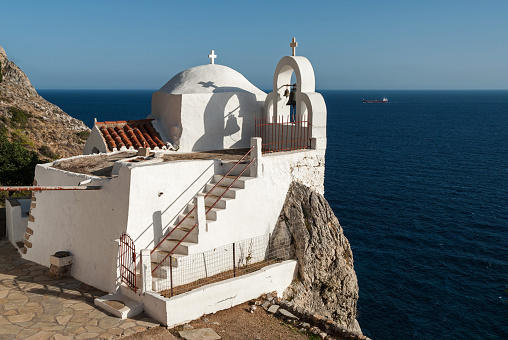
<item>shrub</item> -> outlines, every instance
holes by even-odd
[[[58,159],[59,157],[56,153],[52,152],[50,148],[48,146],[44,145],[39,148],[39,151],[42,155],[51,159]]]
[[[27,123],[28,117],[30,117],[31,116],[24,111],[18,108],[14,107],[10,107],[9,110],[12,115],[11,120],[12,122],[17,123],[22,126],[23,126]]]
[[[87,139],[89,137],[90,133],[89,131],[81,131],[77,133],[78,137],[82,139]]]
[[[21,143],[22,146],[27,147],[31,147],[29,148],[35,149],[35,145],[31,139],[21,130],[19,129],[15,129],[17,130],[11,130],[11,139],[20,143]]]
[[[33,182],[35,171],[35,166],[39,163],[38,154],[23,147],[21,143],[16,141],[10,142],[5,135],[0,135],[0,185],[31,185]]]
[[[0,62],[0,83],[2,83],[3,79],[2,69],[1,60]]]

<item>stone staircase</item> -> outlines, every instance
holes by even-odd
[[[192,202],[187,204],[186,208],[179,215],[172,227],[169,228],[165,235],[172,234],[151,254],[151,267],[153,271],[166,257],[173,249],[171,266],[178,267],[179,259],[193,253],[198,253],[201,251],[192,251],[199,242],[200,233],[213,232],[214,226],[220,220],[220,216],[226,213],[229,202],[235,199],[240,191],[244,190],[248,182],[254,179],[250,174],[250,169],[247,169],[237,180],[237,176],[248,166],[248,160],[240,163],[226,176],[219,174],[215,174],[208,184],[206,184],[203,190],[203,194],[208,195],[204,197],[206,216],[206,226],[198,226],[192,230],[193,226],[197,223],[196,216],[196,209],[192,212],[196,205]],[[153,274],[154,287],[158,281],[168,279],[170,262],[168,257]],[[221,172],[226,174],[232,169],[236,162],[227,163],[223,162]],[[233,184],[229,190],[228,187]],[[183,242],[182,240],[188,234]],[[215,185],[220,181],[219,185]]]

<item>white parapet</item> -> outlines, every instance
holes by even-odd
[[[152,290],[152,285],[151,262],[151,258],[150,249],[142,249],[141,252],[141,292],[144,293]]]
[[[146,313],[156,320],[167,326],[171,327],[194,320],[205,314],[214,313],[234,306],[258,297],[265,293],[276,291],[278,296],[282,296],[283,291],[290,285],[294,277],[297,260],[288,260],[280,263],[271,265],[252,273],[201,287],[188,292],[170,298],[166,298],[155,292],[148,292],[144,294],[144,309]]]
[[[254,147],[254,148],[251,152],[250,157],[251,159],[255,158],[255,160],[251,166],[250,172],[251,176],[252,177],[256,177],[256,178],[261,174],[262,154],[262,139],[259,137],[252,137],[251,140],[250,144],[251,148]]]

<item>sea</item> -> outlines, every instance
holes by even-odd
[[[328,143],[326,155],[325,196],[336,214],[353,249],[355,268],[359,284],[358,320],[364,334],[375,339],[508,339],[508,91],[327,91],[320,91],[328,104],[327,133]],[[152,90],[127,91],[39,90],[42,96],[91,127],[95,116],[99,121],[138,119],[145,118],[150,112]],[[389,103],[362,103],[362,99],[380,99],[387,96]]]

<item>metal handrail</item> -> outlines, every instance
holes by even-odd
[[[234,180],[215,201],[209,209],[205,212],[205,216],[229,190],[234,184],[243,174],[250,166],[255,160],[257,158],[252,158],[248,164]],[[174,247],[157,265],[152,271],[152,275],[160,266],[175,250],[186,238],[196,227],[199,224],[195,223],[194,225]],[[205,196],[205,198],[209,196],[214,189],[227,177],[238,164],[240,164],[255,147],[254,146],[223,176],[213,187],[211,188]],[[151,255],[181,224],[197,207],[193,207],[175,227],[164,237],[150,253]]]
[[[174,230],[176,230],[188,216],[192,213],[193,213],[196,208],[197,207],[193,207],[184,217],[167,235],[151,250],[150,254],[153,254],[154,251],[172,234]],[[209,196],[212,191],[228,176],[237,165],[241,163],[254,148],[254,146],[253,146],[223,177],[214,186],[205,196],[205,198]]]
[[[241,163],[247,156],[255,147],[254,145],[238,162],[223,176],[205,196],[205,198],[209,196],[212,191],[231,173],[233,169],[235,169],[237,165]]]
[[[172,249],[164,258],[164,259],[159,262],[156,267],[152,270],[152,275],[159,267],[176,249],[187,237],[194,230],[198,224],[199,223],[195,223],[195,224],[184,236]],[[216,200],[210,208],[206,211],[205,216],[217,203],[227,192],[234,184],[238,179],[250,166],[255,160],[255,158],[253,158],[248,164],[245,168]],[[212,189],[208,192],[210,193],[213,189]],[[192,211],[196,208],[194,208],[190,211]],[[215,185],[214,188],[216,187]]]

